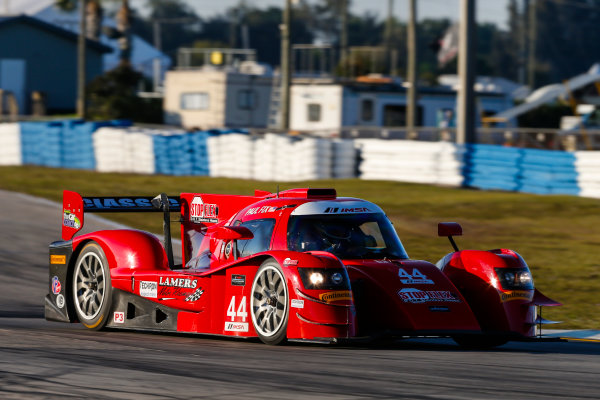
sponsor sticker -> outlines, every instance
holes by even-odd
[[[283,264],[285,266],[294,266],[298,265],[298,260],[294,260],[289,258],[285,258],[287,259],[284,259]]]
[[[157,298],[158,287],[158,283],[153,281],[140,281],[139,288],[140,296],[150,298]]]
[[[124,312],[122,312],[116,311],[118,312],[114,312],[113,322],[116,323],[123,324],[125,320],[125,316]]]
[[[245,286],[246,278],[246,276],[245,275],[233,274],[231,277],[231,285],[236,286]]]
[[[401,279],[401,283],[406,284],[434,284],[434,281],[430,279],[425,275],[415,268],[413,268],[412,273],[408,273],[404,268],[399,268],[398,274]]]
[[[429,310],[432,312],[449,312],[450,310],[450,308],[445,306],[429,306]]]
[[[152,210],[153,207],[151,202],[152,198],[136,196],[130,197],[87,197],[83,198],[84,206],[88,211],[109,210],[109,209],[120,210],[125,210],[129,208]],[[180,210],[180,204],[178,198],[171,198],[169,200],[169,205],[171,210]]]
[[[322,212],[325,213],[331,213],[335,214],[336,213],[364,213],[362,212],[368,213],[372,211],[366,207],[342,208],[344,207],[328,207]]]
[[[397,292],[398,296],[402,299],[403,302],[412,303],[439,302],[460,302],[457,296],[453,293],[449,291],[424,291],[414,288],[404,288]]]
[[[291,302],[291,307],[294,308],[303,309],[304,307],[304,300],[298,299],[292,299]]]
[[[182,278],[168,277],[159,277],[159,286],[170,287],[188,288],[195,289],[197,286],[197,279]]]
[[[58,295],[61,291],[61,289],[62,287],[58,277],[56,276],[55,275],[52,279],[52,290],[53,294]]]
[[[261,207],[255,207],[250,209],[246,212],[245,216],[257,214],[268,213],[272,212],[277,211],[277,207],[271,206],[263,206]]]
[[[515,300],[522,300],[531,301],[533,298],[533,291],[511,291],[509,292],[501,292],[500,294],[502,303],[503,302],[505,302]]]
[[[61,294],[59,294],[56,298],[56,303],[57,307],[61,309],[64,307],[65,303],[65,299],[63,295]]]
[[[202,295],[204,292],[202,288],[198,288],[198,289],[188,296],[185,299],[186,302],[192,302],[200,299]]]
[[[63,213],[63,225],[67,227],[75,229],[79,229],[81,226],[80,220],[69,210],[64,208]]]
[[[217,223],[218,221],[218,206],[215,204],[208,204],[204,203],[201,196],[195,196],[190,206],[190,221],[196,223],[204,223],[202,222]]]
[[[50,264],[65,264],[66,262],[66,255],[51,255],[50,258]]]
[[[227,321],[226,323],[225,321],[225,326],[224,330],[226,331],[241,332],[248,332],[248,323],[246,322],[233,322]]]
[[[352,300],[352,292],[350,291],[331,291],[333,292],[329,292],[323,293],[319,295],[319,299],[323,301],[328,303],[336,301],[347,300]]]

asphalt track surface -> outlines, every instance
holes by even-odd
[[[446,339],[411,339],[384,345],[352,346],[292,345],[273,347],[254,341],[174,334],[170,335],[123,331],[88,331],[80,325],[48,322],[43,319],[43,300],[48,290],[47,244],[59,238],[61,211],[59,205],[13,193],[0,191],[0,355],[0,399],[203,399],[208,398],[231,399],[353,399],[370,398],[393,399],[600,399],[600,344],[583,342],[510,343],[494,350],[482,351],[465,351]],[[87,229],[104,229],[103,222],[86,218]]]

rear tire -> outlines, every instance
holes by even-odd
[[[109,267],[106,257],[101,247],[95,242],[89,242],[83,248],[76,261],[72,279],[72,290],[74,309],[79,320],[87,329],[99,330],[103,328],[108,321],[109,313],[112,301],[112,290]]]
[[[257,272],[252,287],[251,302],[250,306],[253,325],[258,336],[265,344],[276,345],[284,342],[286,338],[289,309],[288,307],[289,299],[287,284],[281,268],[275,259],[270,258],[263,262]]]

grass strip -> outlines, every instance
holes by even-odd
[[[391,219],[409,255],[413,258],[435,262],[452,249],[446,239],[437,237],[437,223],[441,221],[456,221],[463,226],[463,237],[456,238],[460,248],[478,249],[509,248],[518,252],[524,257],[532,271],[536,285],[544,294],[563,303],[563,307],[550,308],[544,311],[544,318],[565,321],[556,328],[573,329],[600,329],[600,323],[600,211],[600,200],[558,195],[537,195],[507,192],[483,191],[384,181],[363,181],[356,179],[285,183],[267,182],[237,179],[103,173],[87,171],[25,166],[21,167],[0,167],[0,188],[25,193],[61,202],[63,189],[74,190],[86,196],[156,195],[162,192],[173,195],[183,192],[216,193],[250,195],[257,189],[276,191],[278,185],[281,190],[297,187],[334,187],[340,196],[357,197],[371,201],[381,206]],[[129,214],[102,214],[107,218],[136,228],[161,233],[163,220],[158,215],[133,213]]]

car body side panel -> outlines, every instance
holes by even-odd
[[[422,261],[397,260],[397,261],[346,261],[356,298],[359,330],[360,334],[370,334],[374,332],[390,330],[395,331],[479,331],[480,328],[466,300],[449,280],[432,264]]]
[[[535,336],[535,307],[532,301],[534,294],[534,290],[504,290],[498,282],[494,270],[496,268],[524,268],[528,266],[518,254],[505,249],[490,251],[464,250],[447,255],[441,262],[441,270],[457,287],[471,305],[476,316],[484,331],[495,332],[510,332],[528,336]]]

